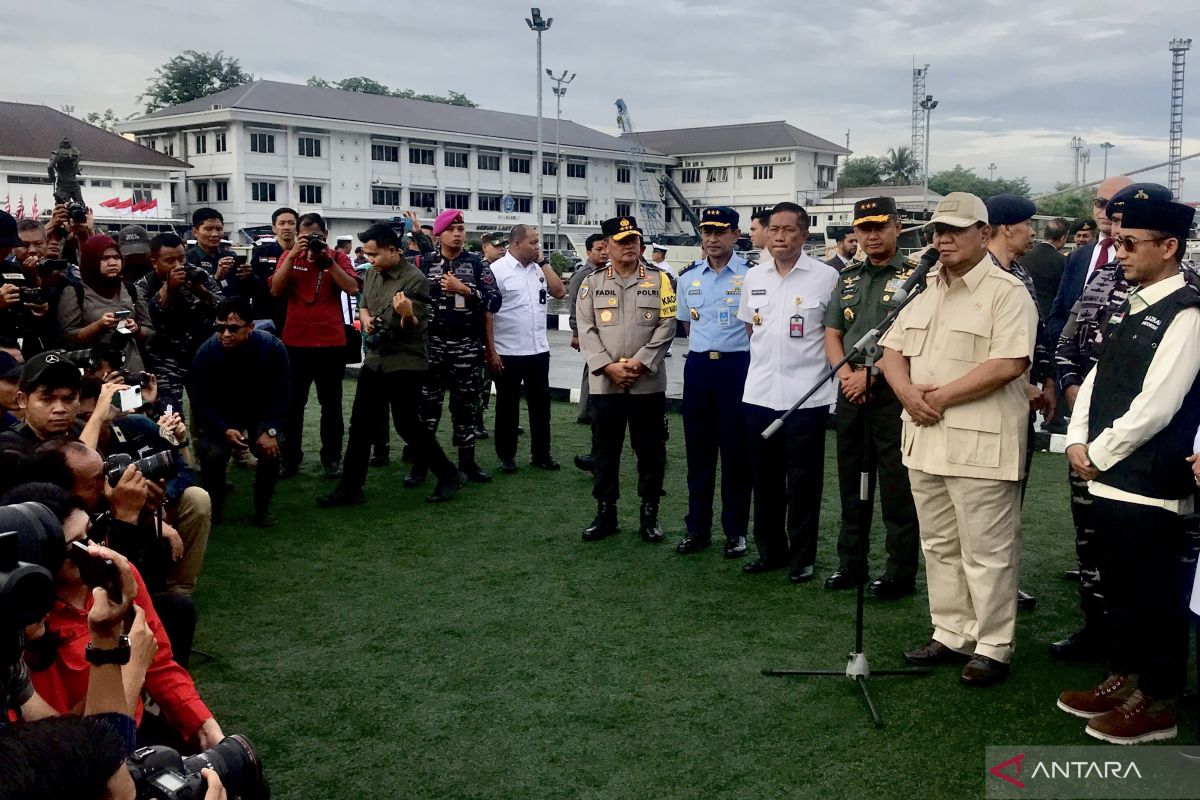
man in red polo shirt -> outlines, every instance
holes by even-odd
[[[282,340],[287,348],[292,377],[292,396],[282,449],[282,478],[297,474],[303,455],[301,450],[304,413],[311,387],[315,383],[321,411],[320,426],[321,447],[320,456],[326,478],[340,478],[343,435],[342,383],[345,365],[344,355],[346,342],[341,299],[342,293],[357,294],[362,286],[347,255],[326,245],[327,228],[324,219],[317,213],[308,213],[299,218],[296,243],[279,261],[271,278],[270,289],[273,296],[286,298],[287,308]]]

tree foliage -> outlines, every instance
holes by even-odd
[[[1057,193],[1053,195],[1035,200],[1039,214],[1079,219],[1091,217],[1092,211],[1093,191],[1086,189],[1077,189],[1071,190],[1071,183],[1058,183],[1055,188]]]
[[[144,103],[146,113],[173,106],[241,85],[253,80],[253,76],[243,70],[237,59],[224,56],[222,51],[212,53],[187,50],[155,69],[155,76],[149,79],[146,92],[137,99]]]
[[[111,108],[107,108],[102,114],[94,111],[87,114],[83,117],[83,121],[94,126],[110,132],[115,132],[115,126],[120,120]]]
[[[306,80],[307,85],[324,88],[334,88],[346,91],[405,98],[465,107],[478,107],[465,94],[451,90],[445,95],[439,95],[418,93],[411,89],[391,89],[387,85],[365,76],[355,76],[332,82],[315,75]]]
[[[1012,179],[999,178],[991,179],[977,175],[972,168],[966,168],[957,163],[953,169],[940,171],[929,176],[929,190],[943,195],[953,192],[966,192],[985,198],[999,194],[1013,194],[1026,197],[1030,196],[1031,190],[1027,179],[1023,177]]]
[[[839,188],[854,188],[879,185],[883,182],[883,168],[882,159],[874,156],[852,157],[843,162],[838,179]]]
[[[910,185],[917,183],[921,174],[920,165],[906,144],[895,148],[889,148],[886,157],[882,159],[881,164],[884,179],[889,184],[896,186]]]

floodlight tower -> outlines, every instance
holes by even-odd
[[[1172,55],[1172,65],[1168,185],[1175,199],[1179,200],[1181,185],[1180,163],[1183,126],[1184,90],[1185,64],[1186,53],[1190,48],[1192,39],[1173,39],[1168,46]]]
[[[918,162],[917,167],[923,167],[925,158],[927,130],[927,118],[926,109],[921,106],[926,97],[926,76],[930,65],[926,64],[919,68],[914,66],[912,80],[913,93],[912,112],[911,157]]]

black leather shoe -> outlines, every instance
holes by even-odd
[[[463,472],[459,471],[454,478],[443,481],[439,481],[433,493],[426,498],[426,501],[432,503],[443,503],[452,499],[459,489],[463,488],[467,482],[467,477]]]
[[[499,468],[502,473],[509,474],[517,473],[518,468],[515,462],[511,459],[502,459]]]
[[[474,430],[474,435],[477,440],[485,440],[489,438],[489,433],[485,427],[481,425],[477,425]]]
[[[838,569],[827,578],[824,584],[826,589],[831,590],[841,590],[857,586],[864,579],[860,576],[855,574],[850,570],[842,569]]]
[[[390,464],[390,448],[376,448],[369,462],[369,466],[374,468],[385,467]]]
[[[478,483],[488,483],[492,481],[492,476],[481,468],[475,460],[474,453],[474,446],[460,448],[458,462],[459,469],[470,481]]]
[[[323,474],[326,479],[340,479],[342,476],[342,468],[340,462],[330,462],[323,464]]]
[[[815,577],[815,568],[812,564],[803,568],[793,569],[789,570],[788,580],[794,584],[798,584],[810,582]]]
[[[561,469],[561,464],[555,460],[552,456],[547,456],[530,461],[532,465],[548,471],[556,471]]]
[[[745,535],[731,538],[727,537],[723,552],[725,559],[731,559],[743,557],[747,554],[747,543]]]
[[[658,503],[642,503],[640,509],[640,517],[639,534],[643,540],[649,543],[661,543],[664,537],[663,532],[658,522]]]
[[[980,654],[974,654],[963,669],[960,678],[960,682],[967,686],[982,687],[992,686],[1007,677],[1010,671],[1010,665]]]
[[[699,552],[711,546],[711,536],[703,536],[695,534],[687,534],[678,544],[676,549],[679,554],[691,554]]]
[[[1097,660],[1105,655],[1105,644],[1104,637],[1093,629],[1085,627],[1050,645],[1050,653],[1053,658],[1065,661],[1084,661]]]
[[[932,639],[922,647],[907,651],[903,654],[906,661],[910,664],[917,666],[935,666],[947,664],[962,664],[970,660],[971,656],[954,650],[935,640]]]
[[[583,530],[582,537],[583,541],[597,541],[619,532],[619,527],[617,519],[617,508],[615,504],[600,501],[597,506],[597,513],[590,525]]]
[[[915,580],[904,581],[886,577],[882,577],[869,584],[869,591],[875,597],[882,600],[897,600],[915,593]]]
[[[576,468],[582,471],[590,473],[594,471],[595,463],[594,456],[590,455],[575,455],[573,461]]]
[[[316,501],[317,505],[322,508],[328,508],[352,505],[357,505],[365,503],[365,496],[361,490],[356,490],[351,492],[338,487],[328,494],[318,497]]]
[[[1022,590],[1018,590],[1017,597],[1017,605],[1020,610],[1031,610],[1035,608],[1037,603],[1036,597]]]
[[[1081,578],[1081,572],[1077,569],[1075,570],[1067,570],[1062,573],[1062,577],[1064,580],[1075,581],[1079,581]]]
[[[761,558],[752,562],[743,565],[743,571],[748,574],[758,574],[773,571],[777,571],[786,568],[786,563],[774,563]]]
[[[403,483],[404,488],[415,488],[421,486],[426,481],[428,472],[427,467],[423,465],[414,465],[404,480]]]

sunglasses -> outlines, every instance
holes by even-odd
[[[1172,237],[1167,237],[1163,236],[1144,239],[1138,239],[1128,236],[1122,236],[1114,239],[1116,246],[1124,250],[1129,253],[1134,253],[1138,244],[1150,242],[1160,242]]]
[[[227,332],[233,334],[248,326],[246,323],[238,324],[227,324],[217,323],[215,326],[216,333],[219,335]]]
[[[1098,209],[1106,206],[1110,199],[1101,197],[1096,197],[1093,201],[1093,206]]]

